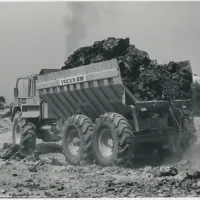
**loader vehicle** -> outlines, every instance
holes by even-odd
[[[125,165],[132,164],[136,156],[147,152],[157,150],[161,157],[164,149],[168,149],[176,151],[180,148],[184,149],[191,137],[195,132],[190,99],[186,100],[177,99],[168,101],[159,100],[151,101],[139,101],[123,83],[121,76],[120,68],[116,59],[65,70],[55,69],[44,69],[38,74],[17,79],[14,95],[15,98],[12,111],[13,131],[13,143],[22,145],[26,152],[31,153],[35,150],[37,137],[47,142],[62,140],[63,149],[63,153],[69,163],[76,165],[94,161],[99,164],[104,166],[113,165]]]

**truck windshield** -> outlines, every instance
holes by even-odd
[[[29,78],[25,79],[19,79],[18,82],[18,86],[17,84],[18,90],[18,97],[21,98],[30,98],[31,96],[31,87],[32,89],[31,84],[31,79],[27,79]]]

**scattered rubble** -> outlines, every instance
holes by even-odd
[[[116,197],[120,198],[129,197],[127,198],[138,197],[198,197],[200,194],[200,172],[199,170],[200,162],[195,158],[190,157],[191,160],[186,159],[178,162],[168,164],[164,164],[160,166],[145,166],[148,164],[143,164],[135,168],[122,168],[115,166],[107,167],[103,167],[95,164],[86,166],[73,166],[67,163],[64,156],[52,145],[54,151],[53,153],[50,145],[41,148],[42,142],[41,142],[38,149],[39,152],[26,158],[4,160],[6,159],[0,159],[0,167],[1,171],[0,176],[0,197],[38,197],[43,198],[48,197],[52,197],[56,198],[60,197],[71,198],[99,198],[103,197],[112,198]],[[8,152],[5,147],[11,147],[8,142],[4,147],[4,150],[0,152],[1,156],[6,152]],[[9,133],[0,134],[0,140],[3,140],[3,136],[7,137]],[[200,146],[198,151],[200,153]]]
[[[6,190],[2,189],[0,189],[0,193],[3,194],[7,193],[6,192]]]
[[[37,166],[42,162],[39,161],[28,169],[30,170],[28,171],[33,172],[37,172]]]
[[[62,68],[63,70],[81,66],[113,59],[117,58],[119,66],[121,71],[122,79],[124,83],[132,92],[139,100],[166,100],[175,98],[176,99],[191,99],[190,89],[192,81],[192,70],[189,61],[175,62],[170,62],[164,65],[159,65],[156,60],[151,60],[147,52],[137,49],[134,45],[130,45],[129,38],[121,39],[123,38],[116,38],[118,39],[112,37],[105,40],[95,42],[92,46],[82,47],[77,50],[71,55],[68,58],[65,62],[65,64]]]
[[[171,166],[163,166],[165,167],[160,167],[160,176],[174,176],[178,174],[178,171],[175,167]]]
[[[5,143],[4,142],[3,147],[4,148],[0,149],[0,158],[5,159],[10,159],[12,157],[16,156],[16,154],[20,151],[20,147],[19,145],[15,145],[7,143]]]
[[[200,171],[193,168],[193,162],[175,163],[172,165],[153,166],[141,167],[137,169],[131,168],[121,168],[116,166],[103,168],[103,167],[95,165],[84,166],[58,165],[52,165],[51,162],[47,162],[49,155],[45,154],[40,156],[39,160],[31,160],[26,158],[21,161],[14,160],[8,165],[4,163],[1,167],[0,182],[0,196],[10,194],[14,197],[77,197],[81,198],[88,197],[98,198],[105,197],[116,197],[120,198],[127,197],[186,197],[190,196],[197,197],[200,193]],[[60,160],[63,160],[64,156],[59,153],[55,153],[50,160],[56,159],[60,164]],[[30,172],[31,167],[37,170]],[[7,173],[7,176],[2,175]]]

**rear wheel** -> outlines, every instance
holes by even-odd
[[[111,165],[122,165],[126,166],[131,165],[134,157],[134,151],[135,147],[134,142],[134,136],[132,132],[132,129],[127,120],[122,115],[115,113],[107,113],[105,114],[100,116],[100,118],[96,120],[95,129],[93,139],[93,150],[95,158],[95,161],[99,164],[106,166]]]
[[[35,150],[36,146],[36,128],[34,124],[30,122],[24,122],[25,119],[22,119],[22,117],[21,112],[18,112],[15,114],[14,121],[12,134],[13,144],[16,145],[20,145],[21,149],[21,156],[24,156],[33,154]]]
[[[71,117],[65,122],[63,140],[62,139],[63,147],[63,155],[64,153],[66,159],[70,164],[77,165],[90,162],[93,162],[92,145],[93,125],[92,120],[86,116],[78,114],[79,115],[74,115]]]

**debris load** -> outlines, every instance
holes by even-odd
[[[192,82],[192,72],[191,67],[189,61],[175,62],[171,62],[168,64],[163,65],[159,65],[156,60],[151,60],[147,52],[139,50],[135,46],[130,44],[129,38],[124,39],[108,38],[108,39],[100,41],[95,42],[92,46],[84,47],[78,49],[71,55],[68,58],[65,62],[65,64],[62,68],[63,70],[90,64],[92,63],[96,63],[117,58],[118,62],[121,72],[123,82],[136,97],[137,98],[144,101],[149,100],[158,100],[181,99],[190,99],[190,86]]]

